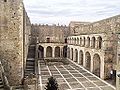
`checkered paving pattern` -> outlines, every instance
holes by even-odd
[[[39,75],[40,73],[39,79],[40,83],[39,81],[39,86],[40,90],[45,90],[45,86],[48,81],[48,78],[51,76],[55,77],[59,85],[59,90],[115,90],[115,88],[109,84],[104,81],[100,79],[96,76],[91,73],[79,65],[78,65],[75,63],[71,61],[69,65],[60,65],[46,66],[42,60],[39,63]]]

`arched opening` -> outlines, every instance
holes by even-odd
[[[79,55],[80,60],[79,64],[82,65],[83,65],[83,52],[84,51],[80,50]]]
[[[70,39],[68,37],[67,39],[67,43],[69,44],[70,43]]]
[[[43,58],[44,56],[44,48],[41,46],[39,46],[38,49],[38,58]]]
[[[90,39],[91,38],[87,37],[87,47],[91,46],[90,45]]]
[[[67,57],[70,58],[70,48],[68,46],[67,51]]]
[[[75,37],[74,42],[74,44],[78,44],[76,43],[77,41],[77,39]]]
[[[63,49],[63,57],[66,58],[67,56],[67,46],[64,46]]]
[[[50,38],[47,38],[46,42],[47,40],[47,43],[50,43]]]
[[[4,0],[4,2],[7,2],[7,0]]]
[[[52,47],[48,46],[46,49],[46,57],[52,57]]]
[[[78,62],[78,51],[79,50],[75,49],[75,62]]]
[[[67,38],[65,38],[65,43],[67,43]]]
[[[72,37],[72,44],[74,44],[74,39]]]
[[[102,38],[100,37],[98,37],[98,48],[101,49],[102,45]]]
[[[85,46],[85,37],[83,37],[83,46]]]
[[[72,44],[72,39],[70,37],[70,44]]]
[[[101,63],[100,60],[101,62],[100,57],[98,54],[95,54],[93,58],[93,72],[96,76],[100,77],[100,65]]]
[[[71,58],[73,61],[73,48],[71,48]]]
[[[79,38],[77,38],[77,45],[79,45]]]
[[[82,38],[80,38],[80,46],[82,46]]]
[[[92,48],[95,48],[95,41],[96,43],[95,37],[92,37]]]
[[[60,57],[60,47],[55,47],[55,57]]]
[[[91,57],[89,52],[86,52],[85,55],[85,60],[86,64],[84,65],[86,65],[86,69],[89,70],[90,70],[91,66]]]

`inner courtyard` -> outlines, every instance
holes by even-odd
[[[23,0],[0,0],[0,90],[46,90],[45,88],[49,78],[54,77],[57,81],[59,90],[120,90],[120,15],[117,15],[93,22],[74,21],[70,21],[68,25],[52,24],[40,24],[40,22],[36,24],[31,22],[27,12],[24,5]]]

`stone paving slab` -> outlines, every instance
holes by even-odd
[[[59,90],[115,90],[115,88],[109,84],[104,81],[100,79],[96,76],[92,74],[88,71],[79,65],[78,65],[73,62],[71,60],[69,65],[58,65],[46,66],[42,63],[44,62],[40,63],[39,70],[40,76],[39,80],[40,84],[39,87],[40,89],[38,90],[45,90],[44,88],[48,81],[48,79],[52,74],[54,78],[55,77],[59,85]]]
[[[94,82],[96,85],[101,86],[106,86],[108,84],[106,84],[101,81],[98,81]]]
[[[86,82],[82,82],[82,84],[86,87],[96,87],[94,84],[88,81]]]
[[[81,84],[77,82],[75,83],[69,83],[72,88],[72,89],[77,88],[83,88]]]
[[[76,82],[78,81],[74,78],[68,78],[66,79],[69,83],[72,82]]]
[[[83,77],[78,77],[80,78],[76,78],[81,82],[83,82],[87,81],[87,79]]]

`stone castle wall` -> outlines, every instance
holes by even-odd
[[[22,77],[23,79],[24,64],[23,64],[27,53],[26,48],[27,48],[26,41],[28,45],[27,39],[28,41],[27,36],[28,38],[27,32],[24,31],[28,29],[29,28],[31,27],[26,24],[24,24],[28,21],[26,16],[26,20],[25,21],[23,17],[24,15],[24,7],[22,1],[23,0],[8,0],[5,2],[4,3],[4,0],[0,1],[0,7],[1,5],[0,11],[1,9],[0,18],[0,59],[2,62],[4,66],[5,72],[6,75],[11,86],[12,85],[19,85],[21,82]],[[25,50],[26,52],[24,52]]]
[[[50,42],[59,43],[64,43],[65,41],[65,39],[69,33],[69,28],[67,26],[63,26],[49,25],[33,25],[33,30],[35,31],[32,31],[34,37],[36,35],[38,38],[39,42],[47,42],[48,37],[50,41]]]
[[[102,20],[97,22],[89,23],[83,23],[79,25],[78,24],[76,28],[75,24],[74,26],[71,25],[78,23],[79,22],[70,22],[74,24],[70,25],[70,26],[72,29],[70,30],[72,30],[70,34],[73,35],[76,33],[73,33],[76,31],[77,33],[76,34],[86,34],[99,33],[120,33],[120,15],[118,15],[116,16]],[[74,28],[75,31],[73,31],[73,27]]]

